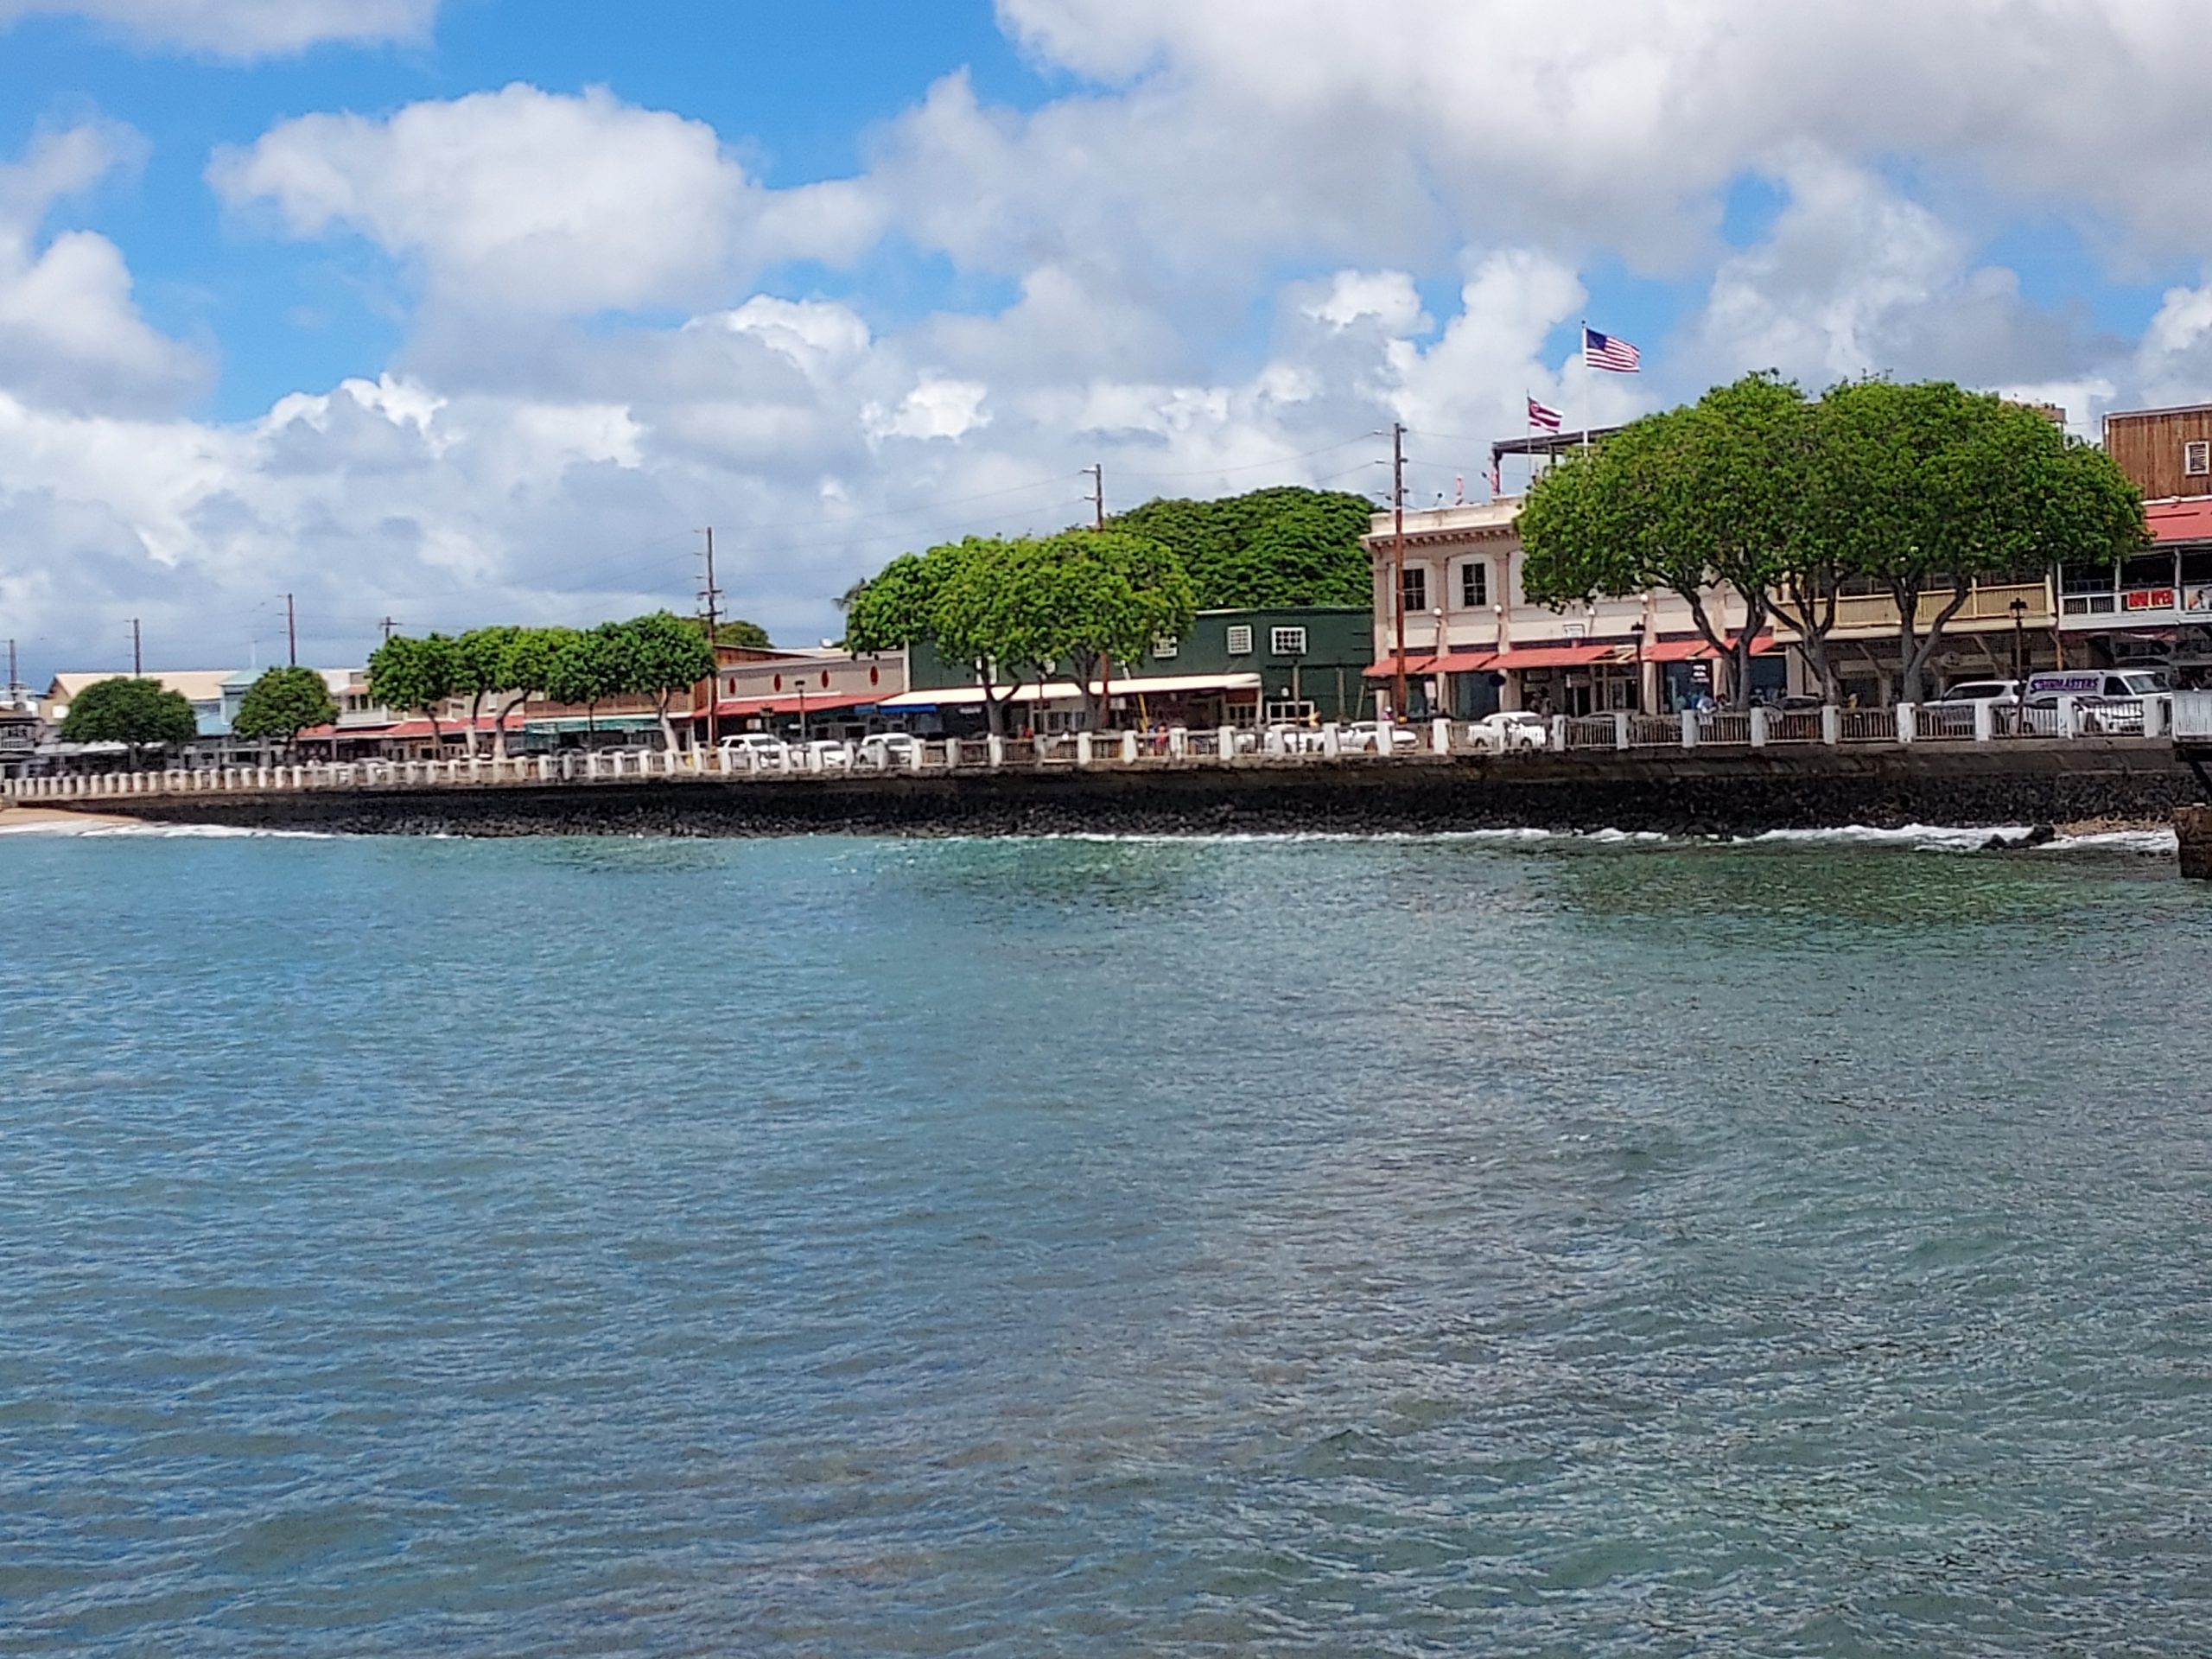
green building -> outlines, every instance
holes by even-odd
[[[1365,675],[1373,660],[1373,621],[1368,607],[1313,607],[1203,611],[1179,638],[1156,639],[1139,661],[1112,664],[1110,689],[1117,726],[1164,723],[1203,727],[1280,721],[1348,721],[1373,715],[1373,688]],[[959,707],[957,694],[972,686],[971,677],[920,646],[909,654],[910,693],[886,706],[950,715]],[[1071,676],[1025,695],[1026,718],[1043,730],[1061,729],[1075,721],[1081,696]],[[932,699],[932,690],[956,694]]]

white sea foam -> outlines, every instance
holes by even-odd
[[[123,823],[89,817],[79,821],[59,819],[0,827],[0,836],[57,836],[75,839],[136,838],[175,839],[337,839],[326,832],[187,823]]]

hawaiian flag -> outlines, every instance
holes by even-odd
[[[1527,399],[1527,420],[1531,427],[1554,432],[1560,430],[1563,425],[1563,416],[1560,412],[1543,404],[1530,396]]]
[[[1624,340],[1590,328],[1584,325],[1584,354],[1586,365],[1589,369],[1628,374],[1640,372],[1640,353],[1636,346]]]

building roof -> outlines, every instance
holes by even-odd
[[[236,671],[172,671],[145,674],[144,677],[157,682],[163,689],[176,692],[194,702],[219,702],[226,683],[230,681]],[[48,692],[48,700],[59,702],[73,702],[86,687],[105,680],[130,676],[115,672],[67,672],[55,675]]]
[[[1157,696],[1236,690],[1259,690],[1262,677],[1254,672],[1110,680],[1104,690],[1113,696]],[[984,690],[976,685],[912,691],[881,701],[880,707],[887,710],[903,710],[950,706],[980,705],[985,701]],[[1084,695],[1083,688],[1070,680],[1022,686],[1008,700],[1022,704],[1074,699]]]
[[[2191,498],[2150,504],[2145,511],[2156,542],[2161,545],[2212,541],[2212,498]]]

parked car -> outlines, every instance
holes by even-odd
[[[788,770],[792,764],[793,753],[790,745],[771,733],[748,733],[724,738],[720,745],[725,770],[736,771]]]
[[[1470,734],[1477,747],[1493,753],[1523,752],[1544,749],[1549,743],[1548,726],[1541,715],[1524,711],[1499,711],[1472,723]]]
[[[876,734],[863,739],[859,747],[858,756],[861,765],[880,770],[906,769],[912,766],[922,745],[922,740],[906,733]]]
[[[1359,721],[1344,727],[1340,737],[1340,747],[1344,753],[1379,753],[1381,746],[1381,724],[1376,721]],[[1420,746],[1420,735],[1409,727],[1394,724],[1391,728],[1393,752],[1415,751]]]
[[[807,743],[802,752],[806,769],[817,772],[849,769],[853,763],[853,751],[842,741],[815,740]]]
[[[1923,706],[1930,709],[1963,709],[1970,713],[1976,703],[2014,701],[2020,696],[2020,682],[2000,679],[1960,682]]]

